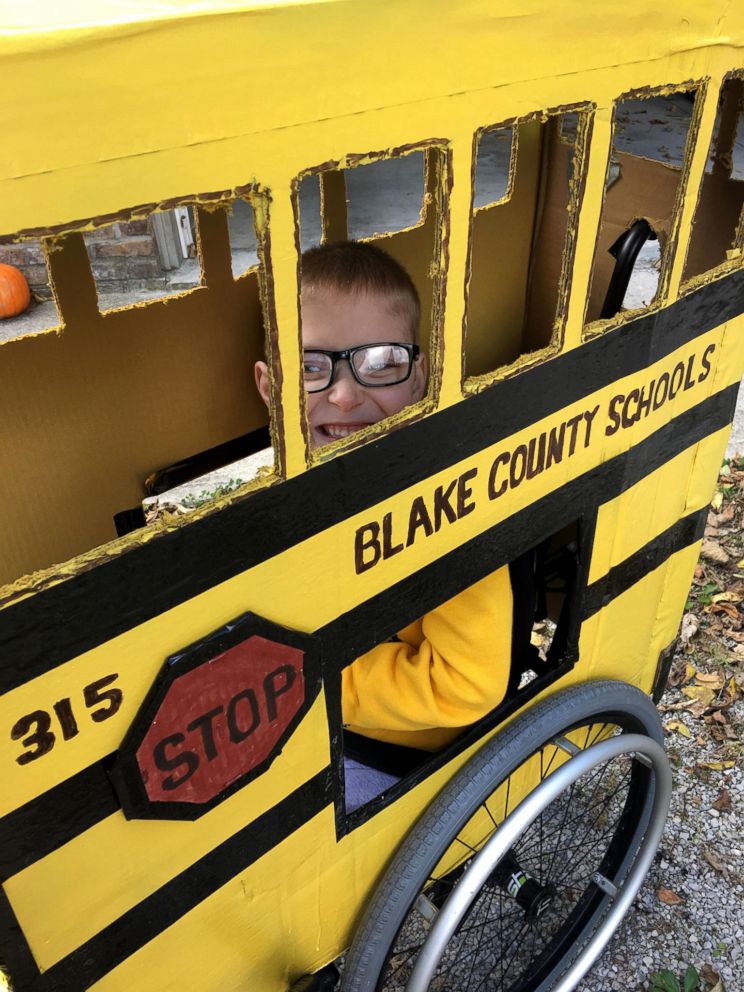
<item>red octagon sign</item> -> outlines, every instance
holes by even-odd
[[[283,629],[252,615],[248,615],[168,660],[159,679],[123,742],[114,779],[127,817],[196,818],[258,774],[265,771],[295,727],[308,704],[306,660],[312,639]]]

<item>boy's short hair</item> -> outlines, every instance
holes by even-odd
[[[324,289],[350,293],[375,293],[386,297],[391,310],[408,318],[413,343],[417,343],[420,318],[420,300],[414,284],[405,268],[387,252],[371,244],[352,241],[342,241],[316,246],[304,252],[301,259],[301,280],[302,290]]]

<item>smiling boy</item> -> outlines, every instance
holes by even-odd
[[[302,333],[307,410],[311,445],[318,448],[387,418],[424,397],[427,380],[427,360],[417,347],[420,308],[418,295],[408,273],[390,255],[371,245],[354,242],[342,242],[311,249],[302,256]],[[268,405],[269,391],[268,369],[265,362],[256,363],[256,383],[264,400]],[[352,351],[350,358],[338,359],[338,352]],[[372,344],[372,350],[358,350]],[[400,344],[403,350],[389,346]]]
[[[399,263],[379,248],[364,243],[345,242],[320,246],[303,253],[301,305],[304,377],[311,445],[318,448],[390,417],[423,398],[427,383],[427,358],[418,350],[419,298],[410,276]],[[508,682],[512,623],[512,595],[507,566],[503,567],[452,598],[400,632],[397,640],[384,642],[354,661],[342,672],[342,705],[344,726],[365,737],[430,750],[439,749],[501,702]],[[362,766],[347,764],[347,809],[366,801],[396,780]],[[270,397],[267,363],[257,362],[255,372],[257,387],[267,405]],[[369,772],[367,783],[358,780]]]

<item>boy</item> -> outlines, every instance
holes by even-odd
[[[344,242],[316,247],[302,254],[301,304],[305,383],[311,443],[314,447],[327,444],[395,414],[425,396],[427,376],[426,357],[418,351],[419,297],[407,271],[387,253],[367,243]],[[513,597],[506,566],[467,589],[400,632],[397,641],[384,642],[353,662],[342,673],[342,705],[344,726],[366,737],[429,750],[439,749],[497,705],[504,697],[509,671]],[[346,761],[347,809],[362,804],[396,779]],[[268,405],[269,383],[267,363],[257,362],[255,370],[257,388]]]

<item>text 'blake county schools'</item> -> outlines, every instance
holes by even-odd
[[[401,553],[421,539],[427,538],[475,511],[478,504],[477,489],[481,489],[480,499],[492,501],[515,489],[589,446],[600,431],[608,437],[632,426],[674,399],[680,393],[690,390],[707,379],[711,370],[711,357],[717,346],[711,343],[700,355],[692,354],[655,378],[624,393],[618,393],[609,400],[604,425],[597,420],[601,405],[595,405],[535,435],[510,449],[501,450],[492,461],[487,473],[481,474],[479,467],[471,467],[435,489],[429,495],[416,495],[406,512],[390,511],[358,528],[355,533],[354,551],[355,571],[359,574]]]

